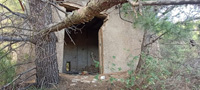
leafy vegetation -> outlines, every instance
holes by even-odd
[[[0,60],[0,75],[1,73],[0,78],[0,86],[3,85],[4,85],[12,81],[15,75],[15,69],[16,68],[12,67],[14,63],[14,61],[13,63],[10,56],[6,56],[4,57]],[[1,58],[3,54],[4,56],[5,52],[1,51],[0,51],[0,56]]]
[[[198,57],[197,53],[199,46],[197,43],[195,46],[191,46],[190,40],[194,40],[198,42],[199,38],[199,34],[197,33],[191,32],[197,28],[198,22],[193,22],[185,20],[185,21],[174,22],[169,19],[170,15],[163,16],[162,18],[158,16],[159,12],[155,11],[155,7],[144,7],[143,10],[142,14],[140,13],[133,13],[132,11],[133,19],[133,23],[134,28],[139,28],[143,30],[147,30],[147,31],[159,36],[165,33],[162,37],[158,39],[159,41],[160,51],[161,57],[156,57],[149,54],[141,54],[141,58],[145,61],[144,65],[142,65],[142,69],[138,72],[140,73],[135,73],[134,68],[134,62],[136,59],[137,61],[139,56],[136,57],[127,64],[131,68],[128,72],[128,73],[130,77],[122,81],[126,84],[126,88],[130,88],[136,90],[147,90],[145,89],[162,90],[183,89],[183,85],[187,85],[185,87],[190,89],[197,90],[200,88],[199,81],[194,81],[200,77],[200,72],[199,74],[200,69],[196,67],[194,67],[194,64],[195,60],[198,64],[199,59],[196,57]],[[124,4],[121,11],[125,12],[125,16],[129,14],[131,12],[127,12],[127,10],[129,10],[131,6],[128,4]],[[194,63],[189,63],[189,62],[193,62]]]

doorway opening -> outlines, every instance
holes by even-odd
[[[84,24],[75,25],[75,27],[71,27],[65,30],[65,40],[64,49],[63,68],[63,72],[69,74],[79,74],[86,71],[89,74],[98,74],[100,69],[99,66],[100,65],[99,60],[99,35],[98,33],[100,29],[104,22],[104,19],[95,17],[93,20]]]

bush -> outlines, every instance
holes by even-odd
[[[0,86],[4,85],[12,81],[15,75],[15,69],[16,68],[12,67],[14,63],[14,62],[11,61],[11,57],[10,56],[4,56],[4,57],[0,59]],[[6,54],[4,53],[6,52],[1,51],[0,52],[0,57],[1,57]]]

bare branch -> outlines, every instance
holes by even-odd
[[[2,58],[3,58],[9,54],[13,51],[17,49],[18,48],[19,48],[27,43],[25,41],[24,43],[13,49],[11,46],[8,51],[9,52],[7,52],[3,55],[1,55],[0,60],[2,60]]]
[[[168,8],[162,13],[161,14],[158,18],[160,18],[164,16],[175,8],[175,6],[172,6]]]
[[[11,28],[13,28],[23,30],[30,31],[34,31],[34,30],[23,28],[12,26],[2,26],[4,27],[0,27],[0,29]]]
[[[5,49],[7,47],[11,46],[16,43],[17,43],[17,41],[13,41],[15,42],[12,42],[6,45],[2,48],[0,50],[1,51]]]
[[[19,41],[17,42],[24,41],[32,41],[28,38],[26,38],[14,37],[4,36],[0,36],[0,41]]]
[[[132,4],[131,5],[135,6],[139,6],[141,4],[144,6],[148,6],[159,5],[157,6],[164,5],[177,5],[190,4],[200,4],[200,0],[184,0],[186,1],[179,0],[181,1],[177,0],[176,1],[174,0],[173,1],[171,0],[167,1],[169,0],[165,1],[167,0],[159,1],[145,1],[138,3],[140,2],[135,2],[131,0],[127,0],[130,1],[128,2]]]
[[[26,19],[28,17],[26,15],[18,12],[14,12],[11,10],[6,6],[2,4],[0,4],[0,6],[6,9],[13,14],[19,17]]]
[[[152,44],[162,37],[164,35],[169,32],[167,31],[165,32],[159,36],[155,39],[153,40],[149,43],[148,43],[145,45],[143,46],[145,47],[151,44]]]
[[[68,13],[65,11],[64,11],[58,7],[56,6],[57,5],[51,2],[47,2],[56,8],[60,11],[66,14]]]
[[[119,17],[123,20],[130,23],[134,23],[133,22],[125,19],[121,16],[121,11],[119,6]]]

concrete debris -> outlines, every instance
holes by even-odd
[[[81,80],[79,79],[72,79],[72,82],[75,83]]]
[[[76,84],[77,83],[74,83],[70,84],[70,86],[75,86]]]
[[[89,76],[85,76],[80,79],[87,79],[88,77]]]
[[[101,76],[100,79],[103,80],[107,77],[104,76]]]
[[[97,79],[93,79],[92,82],[92,83],[96,83],[98,80]]]
[[[90,81],[86,80],[82,80],[84,81],[79,81],[85,83],[90,83]]]

